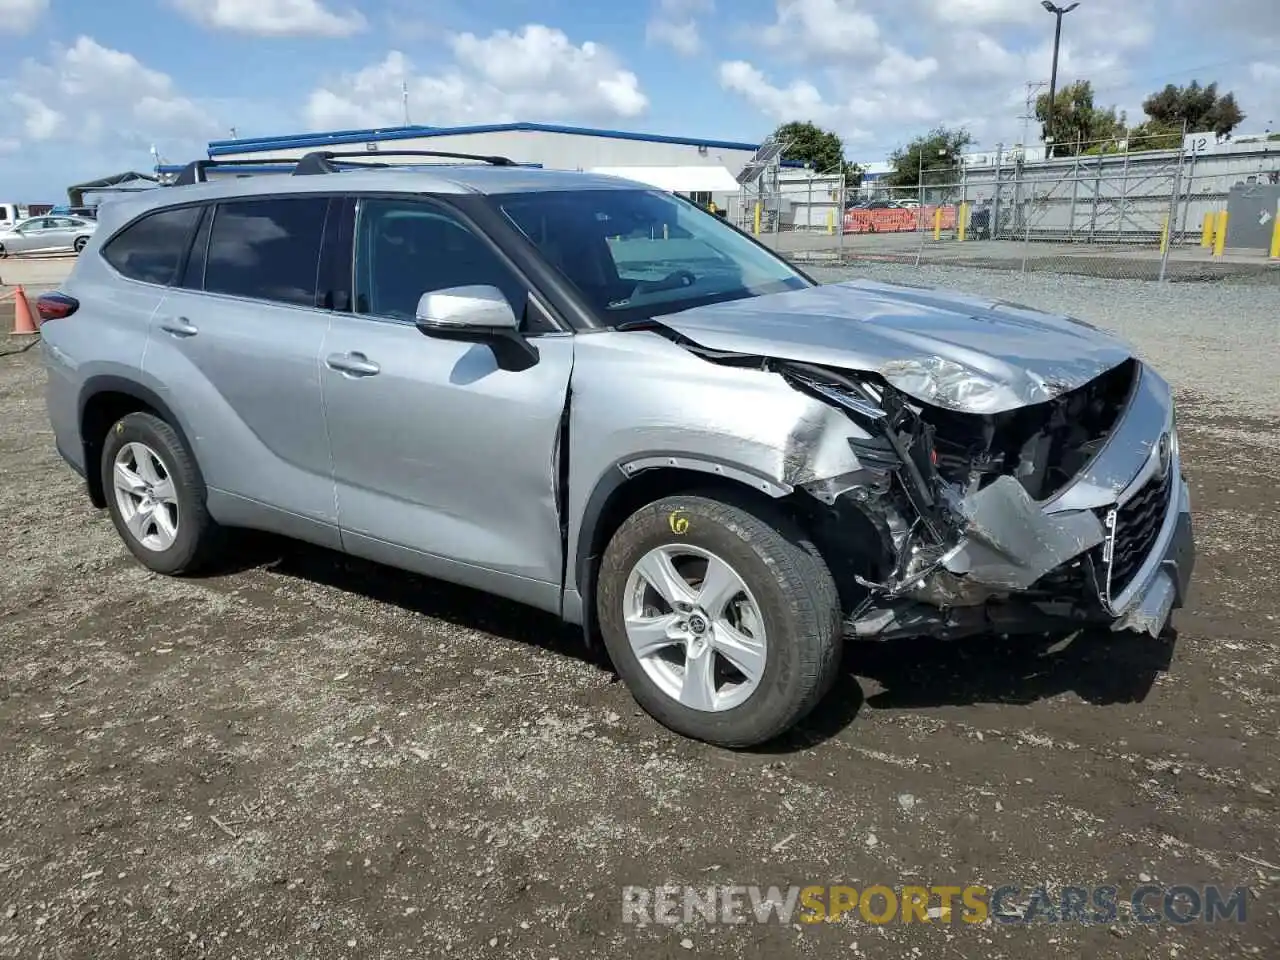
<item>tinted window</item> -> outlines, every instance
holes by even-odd
[[[204,290],[208,291],[305,306],[315,305],[318,264],[328,202],[327,198],[301,197],[239,201],[218,204],[214,217],[205,268]]]
[[[109,242],[103,250],[103,257],[124,276],[146,282],[166,285],[172,282],[179,263],[186,249],[190,233],[200,212],[200,207],[185,207],[160,211],[146,216],[128,227]]]
[[[421,294],[450,287],[470,285],[491,285],[504,292],[517,318],[524,318],[528,295],[527,287],[477,234],[449,213],[428,204],[393,200],[362,200],[356,234],[356,312],[413,321]]]

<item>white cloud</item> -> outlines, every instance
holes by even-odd
[[[1048,16],[1038,0],[930,0],[931,13],[942,22],[975,26],[1003,24],[1030,24]],[[1065,1],[1058,6],[1066,6]]]
[[[890,87],[901,84],[912,84],[919,83],[936,74],[939,68],[938,60],[932,56],[917,59],[895,47],[886,47],[883,58],[875,68],[872,77],[876,84],[886,87]]]
[[[610,49],[589,41],[576,46],[562,31],[540,25],[528,25],[515,33],[503,30],[484,38],[468,33],[453,36],[449,42],[455,61],[440,73],[417,75],[407,55],[393,50],[381,62],[341,76],[312,93],[306,108],[308,122],[316,129],[394,125],[403,122],[402,85],[407,85],[411,117],[438,124],[554,120],[589,120],[595,118],[633,118],[645,112],[649,102],[633,72],[626,70]]]
[[[646,38],[649,42],[665,44],[684,56],[691,56],[701,51],[703,44],[696,17],[714,12],[714,0],[658,0],[654,12],[646,26]]]
[[[50,0],[0,0],[0,33],[24,33],[32,28],[48,8]]]
[[[170,0],[175,7],[203,25],[211,28],[261,36],[302,36],[345,37],[365,29],[367,22],[358,10],[336,10],[318,0]]]
[[[779,49],[794,57],[803,58],[814,56],[837,57],[843,58],[875,54],[880,49],[880,28],[875,18],[860,7],[858,0],[776,0],[776,21],[760,30],[760,38],[765,45]]]
[[[108,48],[83,35],[68,47],[57,46],[47,61],[24,60],[15,79],[9,81],[10,94],[2,101],[17,117],[17,123],[26,141],[36,144],[51,141],[76,141],[84,143],[126,145],[145,150],[150,143],[167,140],[194,144],[218,129],[205,111],[191,100],[181,95],[168,75],[146,67],[130,54]],[[13,125],[0,120],[3,129],[16,130]]]
[[[759,69],[745,61],[733,61],[720,64],[719,76],[722,87],[740,95],[764,114],[776,122],[786,122],[794,120],[807,120],[821,123],[831,119],[833,107],[825,102],[819,90],[808,81],[796,80],[784,87],[774,86]]]
[[[741,37],[766,47],[772,59],[735,60],[720,65],[719,82],[774,123],[809,118],[839,133],[861,160],[876,160],[933,125],[966,126],[984,147],[1013,143],[1037,127],[1023,123],[1028,81],[1048,81],[1052,61],[1053,22],[1037,0],[776,0],[773,21],[747,27]],[[1134,79],[1154,38],[1164,0],[1081,0],[1081,6],[1065,19],[1058,74],[1060,87],[1077,79],[1092,79],[1099,104],[1132,108],[1146,93],[1147,80]],[[1245,4],[1276,0],[1225,0]]]

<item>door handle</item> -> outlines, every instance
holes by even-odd
[[[192,324],[185,318],[180,317],[165,320],[160,323],[161,329],[177,337],[181,338],[193,336],[198,333],[198,328]]]
[[[380,365],[368,359],[363,353],[353,352],[344,354],[332,354],[327,357],[325,362],[328,367],[345,375],[355,377],[373,376],[380,372]]]

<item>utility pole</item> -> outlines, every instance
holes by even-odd
[[[1035,119],[1035,103],[1038,89],[1039,90],[1049,85],[1046,81],[1026,81],[1026,102],[1025,111],[1021,118],[1023,122],[1023,128],[1021,143],[1025,150],[1028,142],[1029,128],[1030,121]]]
[[[402,82],[402,97],[404,125],[407,126],[411,125],[409,107],[409,91],[407,82]]]
[[[1042,0],[1042,6],[1056,18],[1049,97],[1048,124],[1047,123],[1048,138],[1051,142],[1055,142],[1055,115],[1054,111],[1056,94],[1056,88],[1062,25],[1062,19],[1064,15],[1074,10],[1080,5],[1076,1],[1065,7],[1060,7],[1048,0]]]

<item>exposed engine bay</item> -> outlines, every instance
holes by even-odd
[[[1133,358],[1050,400],[991,414],[971,413],[918,401],[873,373],[844,371],[798,361],[729,356],[685,342],[684,346],[715,362],[762,367],[784,377],[793,387],[845,412],[869,437],[848,441],[860,467],[853,472],[800,485],[812,499],[808,527],[824,540],[819,545],[840,585],[850,634],[885,640],[900,636],[958,636],[987,631],[1027,632],[1043,619],[1043,629],[1108,620],[1110,544],[1115,534],[1104,511],[1045,512],[1042,506],[1084,473],[1108,442],[1137,385],[1141,364]],[[1147,527],[1158,525],[1169,503],[1166,497],[1147,520]]]

